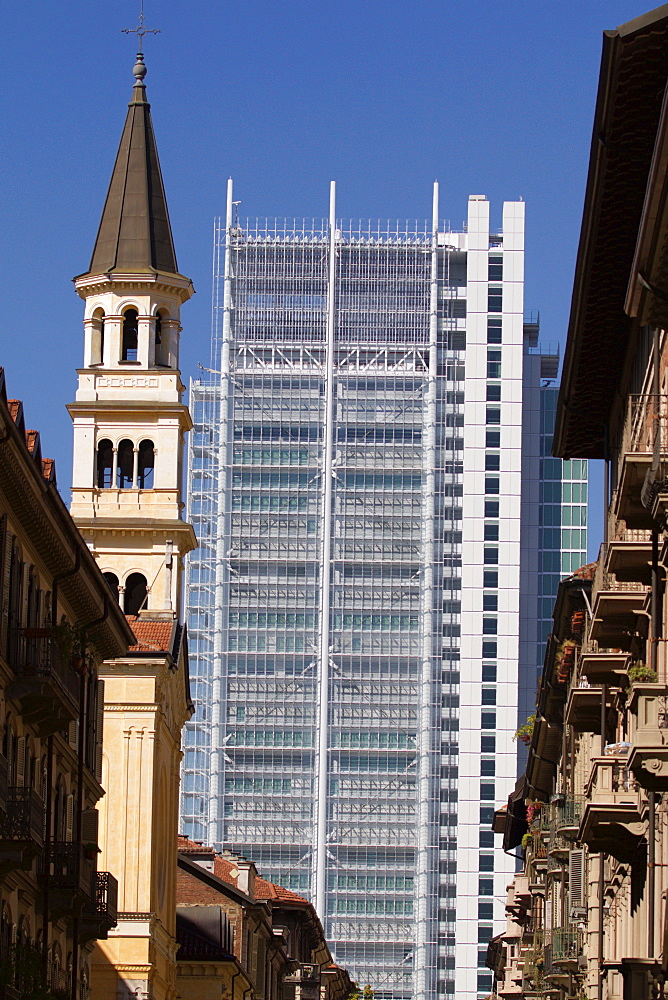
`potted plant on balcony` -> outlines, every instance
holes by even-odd
[[[628,670],[628,676],[631,683],[654,683],[658,680],[656,671],[655,671],[640,660],[635,660]]]
[[[87,842],[82,845],[83,849],[83,854],[85,859],[91,861],[95,860],[99,852],[99,848],[97,844],[93,842]]]
[[[531,742],[536,720],[536,715],[534,714],[529,716],[525,722],[518,728],[513,737],[514,741],[519,740],[528,746]]]
[[[557,672],[557,678],[559,683],[566,683],[572,670],[575,660],[575,654],[576,646],[574,642],[569,640],[565,640],[560,643],[555,660],[555,665]]]
[[[70,663],[80,673],[85,672],[89,665],[92,651],[85,628],[63,621],[52,628],[52,635],[57,645],[62,661]]]

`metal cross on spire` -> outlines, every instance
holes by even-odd
[[[132,33],[138,35],[138,55],[143,55],[143,37],[147,34],[156,34],[160,33],[160,29],[146,29],[144,23],[144,17],[143,0],[140,0],[140,9],[138,25],[135,29],[126,28],[120,30],[124,33],[128,34]]]

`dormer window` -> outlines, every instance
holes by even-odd
[[[138,349],[138,312],[134,309],[127,309],[123,315],[122,338],[122,361],[137,361]]]

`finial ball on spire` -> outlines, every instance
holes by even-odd
[[[141,83],[146,76],[147,70],[143,60],[143,55],[140,51],[137,55],[137,60],[133,68],[133,73],[137,83]]]

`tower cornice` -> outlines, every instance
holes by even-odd
[[[156,271],[152,273],[120,272],[91,274],[87,273],[73,278],[75,288],[82,300],[94,294],[113,293],[125,295],[129,292],[160,292],[175,296],[183,303],[191,297],[195,291],[191,280],[183,275]]]

